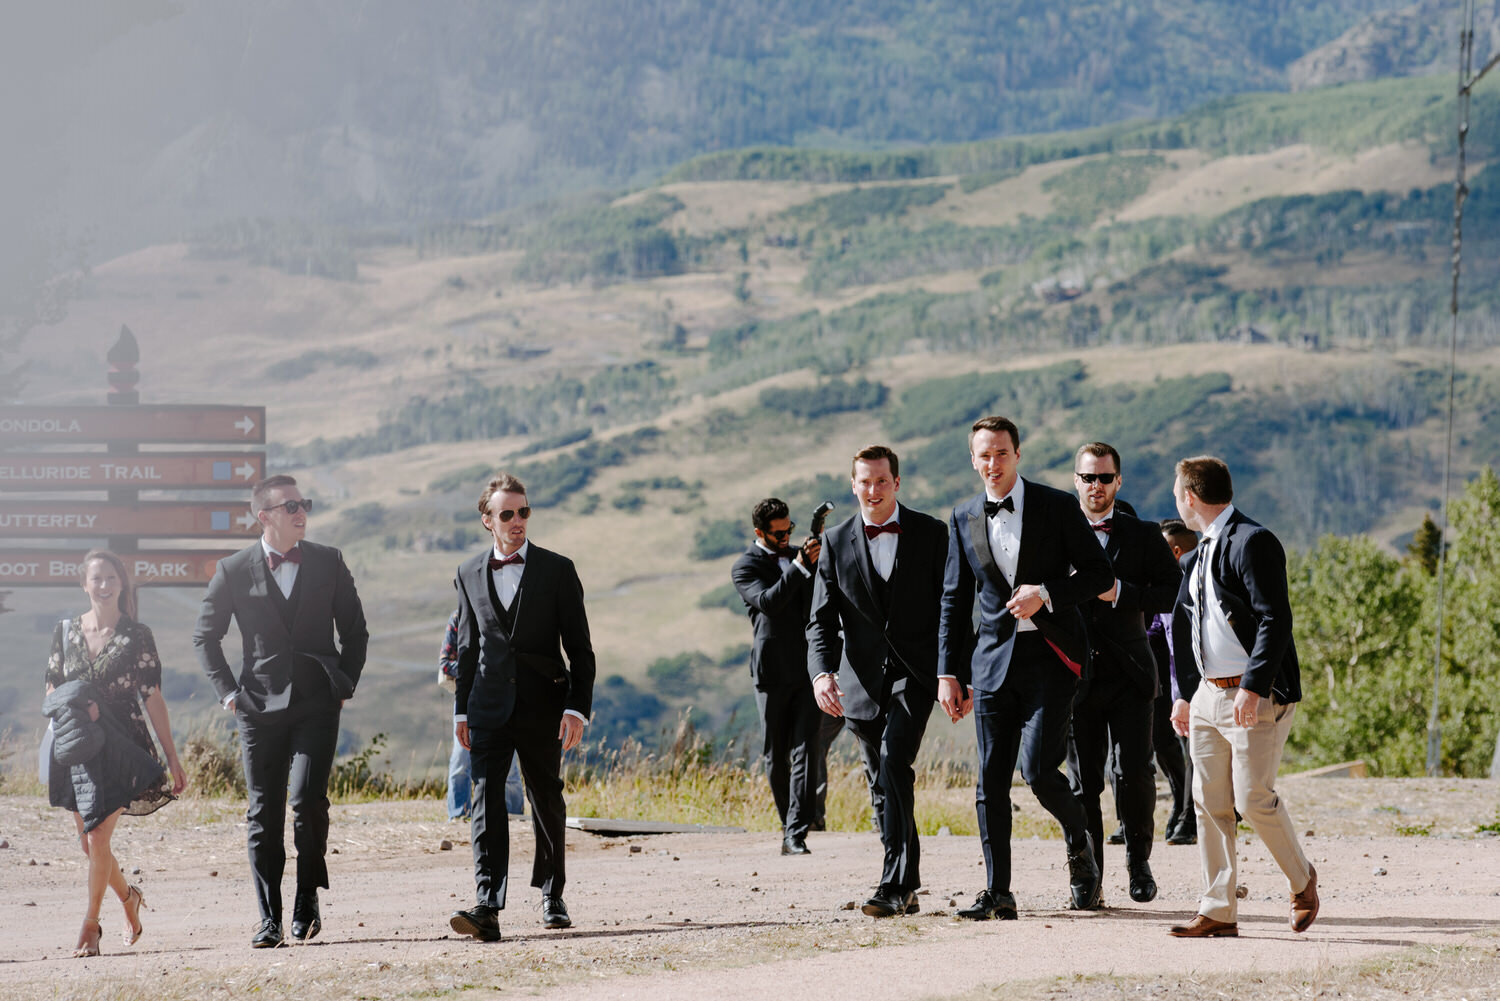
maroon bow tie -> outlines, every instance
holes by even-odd
[[[864,525],[864,532],[868,540],[872,540],[882,534],[889,533],[899,535],[903,532],[900,523],[895,521],[890,521],[882,525]]]
[[[1090,528],[1097,532],[1102,532],[1108,535],[1111,531],[1112,519],[1107,519],[1097,523],[1091,523]]]
[[[501,569],[506,566],[511,565],[520,565],[525,563],[521,553],[517,552],[503,558],[496,558],[491,556],[488,562],[489,568],[492,571]]]
[[[299,547],[294,547],[282,555],[275,552],[268,552],[269,567],[274,572],[283,562],[298,564],[302,563],[302,552]]]

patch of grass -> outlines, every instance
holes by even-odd
[[[1433,830],[1434,824],[1429,822],[1425,824],[1398,824],[1394,826],[1395,833],[1401,836],[1408,837],[1423,837],[1430,836]]]

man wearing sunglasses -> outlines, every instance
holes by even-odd
[[[762,752],[767,776],[783,830],[782,855],[809,855],[806,838],[815,818],[817,762],[820,750],[818,710],[806,668],[806,627],[812,594],[812,578],[821,546],[820,540],[811,536],[798,547],[790,546],[794,526],[786,502],[774,497],[762,500],[751,512],[756,542],[735,561],[730,578],[747,607],[753,631],[750,672],[763,731]]]
[[[284,827],[288,796],[294,813],[294,843],[297,850],[296,885],[290,935],[297,940],[311,939],[322,929],[317,890],[329,886],[325,854],[329,822],[327,785],[336,749],[342,703],[353,695],[365,661],[368,631],[352,575],[338,550],[303,540],[313,501],[303,499],[293,477],[281,475],[264,479],[252,488],[252,509],[263,528],[260,541],[219,563],[204,598],[193,638],[199,659],[225,708],[235,713],[242,749],[248,798],[247,833],[251,866],[261,921],[251,943],[256,948],[277,947],[284,941],[281,883],[285,864]],[[221,646],[232,618],[242,636],[242,661],[237,678]]]
[[[455,736],[471,753],[471,836],[476,886],[476,906],[451,914],[450,928],[484,942],[501,939],[498,914],[505,906],[508,881],[509,835],[504,790],[513,755],[518,755],[532,812],[535,851],[531,885],[542,891],[542,925],[553,930],[572,926],[563,898],[566,812],[561,775],[561,755],[579,743],[591,711],[595,666],[581,583],[572,560],[528,542],[530,509],[524,485],[514,476],[500,472],[487,483],[476,505],[493,544],[458,567],[455,584],[458,592],[457,669],[454,715]]]
[[[1092,657],[1074,701],[1067,774],[1087,820],[1096,865],[1103,871],[1103,822],[1101,804],[1108,759],[1114,758],[1117,810],[1124,833],[1130,897],[1142,903],[1155,899],[1157,888],[1149,864],[1154,832],[1155,776],[1153,761],[1153,706],[1159,691],[1158,671],[1146,630],[1147,617],[1172,610],[1181,578],[1181,570],[1156,525],[1138,520],[1116,498],[1123,481],[1118,451],[1102,441],[1081,445],[1075,456],[1074,485],[1082,512],[1113,566],[1114,576],[1109,588],[1083,604]]]

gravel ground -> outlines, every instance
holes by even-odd
[[[307,945],[258,952],[247,947],[255,922],[240,804],[188,799],[148,818],[122,820],[114,847],[131,880],[146,888],[145,934],[134,948],[119,945],[123,917],[111,896],[104,909],[103,957],[70,959],[81,916],[85,868],[69,818],[37,799],[0,796],[0,998],[171,999],[213,997],[434,997],[461,990],[587,998],[781,998],[815,992],[822,999],[871,997],[1005,997],[1237,996],[1245,984],[1282,984],[1282,996],[1315,996],[1371,964],[1405,964],[1410,977],[1388,995],[1446,996],[1411,957],[1413,946],[1451,957],[1441,979],[1467,998],[1495,997],[1500,970],[1500,842],[1478,829],[1500,821],[1500,783],[1484,781],[1292,779],[1280,784],[1320,875],[1323,913],[1305,936],[1289,931],[1287,886],[1253,834],[1241,838],[1241,938],[1184,942],[1167,936],[1167,926],[1194,913],[1200,874],[1196,847],[1158,845],[1152,861],[1162,893],[1145,906],[1127,898],[1122,848],[1106,848],[1105,909],[1088,914],[1064,911],[1066,872],[1060,840],[1026,840],[1013,843],[1020,921],[975,924],[953,918],[984,881],[977,838],[941,836],[923,838],[921,914],[876,922],[855,910],[879,874],[879,843],[868,833],[814,833],[808,858],[781,858],[774,833],[607,838],[571,832],[567,897],[576,925],[569,931],[543,931],[537,892],[526,886],[531,854],[529,824],[513,821],[512,895],[501,917],[504,942],[483,945],[452,934],[446,916],[472,899],[467,827],[444,820],[439,802],[335,806],[323,935]],[[1028,792],[1017,791],[1023,812],[1038,810]],[[1369,984],[1358,996],[1386,996]],[[1479,980],[1459,984],[1461,968]]]

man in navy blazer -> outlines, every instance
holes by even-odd
[[[818,707],[831,716],[843,717],[861,749],[868,774],[874,774],[884,856],[880,886],[861,910],[874,918],[918,912],[920,846],[914,818],[914,763],[936,696],[938,604],[942,589],[947,534],[942,522],[898,503],[899,459],[889,447],[874,444],[855,453],[850,482],[861,512],[824,532],[807,631],[808,666]]]
[[[303,498],[293,477],[280,475],[263,479],[252,488],[252,508],[264,532],[257,543],[219,562],[204,597],[194,635],[194,647],[223,707],[235,714],[242,749],[248,799],[246,818],[249,855],[261,921],[251,943],[256,948],[275,948],[284,942],[281,884],[285,865],[284,828],[288,797],[293,810],[297,863],[291,937],[302,941],[316,936],[322,928],[317,891],[330,885],[325,857],[329,820],[327,785],[337,746],[341,706],[353,695],[365,662],[369,634],[354,581],[338,549],[304,541],[312,501]],[[222,643],[232,621],[238,625],[242,642],[239,675],[230,668]]]
[[[781,854],[795,856],[810,854],[805,838],[815,819],[817,759],[820,753],[819,715],[806,669],[807,655],[806,629],[813,588],[812,577],[822,544],[816,536],[807,539],[796,549],[789,546],[793,525],[787,503],[773,496],[758,503],[751,513],[756,542],[734,562],[730,576],[746,607],[754,631],[749,666],[763,733],[762,756],[783,832]]]
[[[1073,708],[1071,748],[1068,757],[1068,774],[1085,812],[1097,865],[1104,870],[1102,803],[1107,761],[1114,760],[1116,804],[1124,834],[1130,897],[1139,903],[1155,899],[1157,888],[1149,863],[1154,835],[1155,771],[1153,764],[1153,709],[1159,689],[1158,670],[1146,630],[1146,618],[1173,608],[1182,572],[1156,525],[1138,520],[1116,496],[1123,482],[1119,452],[1105,442],[1088,442],[1076,451],[1074,482],[1081,510],[1112,564],[1114,578],[1109,589],[1083,604],[1091,647],[1090,673],[1082,679]]]
[[[482,521],[492,539],[492,546],[459,565],[455,582],[458,593],[458,658],[454,712],[455,736],[471,753],[471,834],[477,905],[450,916],[452,929],[483,941],[499,941],[498,911],[504,908],[508,878],[509,840],[504,788],[513,755],[518,755],[532,813],[536,845],[531,885],[543,891],[543,926],[564,929],[572,924],[563,899],[566,812],[560,758],[579,743],[591,711],[595,666],[581,583],[571,560],[527,541],[530,511],[523,483],[502,472],[489,481],[477,502]]]
[[[1302,851],[1285,804],[1273,784],[1301,691],[1283,547],[1273,533],[1235,509],[1229,467],[1217,457],[1199,456],[1178,461],[1173,492],[1184,525],[1204,535],[1201,544],[1182,558],[1183,579],[1173,618],[1174,673],[1180,696],[1173,704],[1172,719],[1177,733],[1189,737],[1199,846],[1205,880],[1197,915],[1187,924],[1170,928],[1175,937],[1237,937],[1236,810],[1260,837],[1288,881],[1291,897],[1290,928],[1299,933],[1310,927],[1319,909],[1316,872]]]
[[[1089,910],[1099,905],[1100,877],[1083,810],[1060,769],[1066,754],[1069,716],[1078,679],[1089,663],[1089,646],[1080,605],[1113,586],[1110,563],[1071,494],[1018,477],[1019,431],[1008,418],[993,416],[976,420],[969,435],[971,460],[983,483],[983,493],[956,506],[950,519],[940,621],[939,700],[952,719],[975,712],[980,767],[975,802],[988,882],[972,906],[957,913],[971,920],[1018,917],[1010,885],[1011,779],[1019,758],[1022,775],[1040,802],[1062,825],[1070,874],[1071,906]],[[980,604],[977,636],[972,624],[976,593]]]

